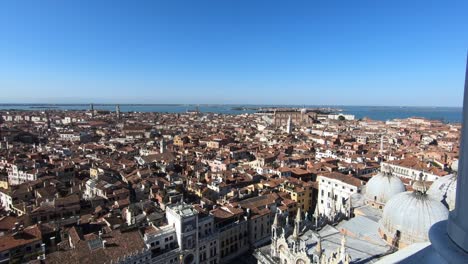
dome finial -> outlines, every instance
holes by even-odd
[[[420,173],[417,180],[415,181],[414,182],[412,186],[415,191],[421,194],[426,194],[427,190],[427,187],[426,187],[424,171]]]

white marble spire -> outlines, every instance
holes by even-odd
[[[274,221],[273,222],[272,226],[274,227],[278,227],[279,226],[278,217],[278,213],[275,213]]]
[[[297,211],[295,222],[299,224],[300,224],[302,220],[301,211],[301,207],[299,207]]]

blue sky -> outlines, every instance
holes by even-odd
[[[186,0],[154,1],[82,0],[78,1],[48,0],[6,0],[0,2],[0,103],[186,103],[307,104],[438,106],[461,106],[468,41],[468,1],[407,1],[399,0],[387,1],[363,0],[343,1],[327,0],[322,1]]]

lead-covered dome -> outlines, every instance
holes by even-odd
[[[381,205],[385,204],[395,195],[406,191],[405,187],[401,180],[398,177],[386,172],[381,172],[371,178],[366,185],[365,196],[367,203],[375,203]]]
[[[388,201],[384,209],[380,225],[380,233],[387,242],[391,243],[395,235],[399,235],[400,248],[411,244],[421,242],[428,241],[428,232],[431,226],[437,222],[448,219],[448,210],[443,204],[429,195],[419,192],[404,192],[396,195]]]
[[[453,210],[455,208],[456,192],[457,178],[456,174],[451,174],[453,175],[448,175],[440,178],[433,182],[427,193],[432,197],[437,200],[446,206],[449,210]]]

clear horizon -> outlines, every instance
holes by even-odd
[[[93,102],[85,103],[4,103],[0,102],[0,106],[6,106],[10,105],[15,106],[27,106],[31,105],[32,106],[36,105],[41,106],[41,105],[48,106],[54,105],[61,106],[89,106],[91,103],[95,106],[114,106],[118,105],[123,106],[137,105],[146,106],[166,106],[164,105],[171,106],[191,105],[195,106],[197,105],[204,106],[216,105],[223,106],[253,106],[290,107],[356,107],[379,107],[386,108],[384,107],[424,108],[458,108],[462,109],[463,106],[435,106],[423,105],[419,106],[411,105],[355,105],[321,104],[254,104],[232,103],[225,103],[227,104],[219,103],[120,103],[122,102],[106,103]]]
[[[326,1],[299,1],[292,3],[269,1],[202,0],[198,1],[141,1],[137,3],[115,0],[69,2],[49,0],[40,1],[21,0],[0,2],[0,103],[86,104],[93,100],[109,104],[121,102],[132,104],[219,104],[246,105],[322,105],[367,106],[446,107],[460,107],[462,103],[463,85],[468,44],[468,2],[460,0],[447,2],[407,1],[402,0],[383,2],[364,0],[350,2]]]

